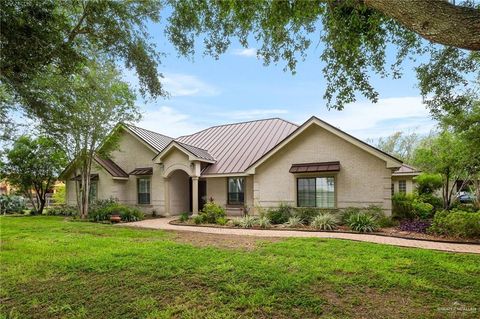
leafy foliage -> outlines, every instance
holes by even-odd
[[[421,136],[414,132],[412,133],[407,133],[399,131],[387,137],[382,137],[375,141],[372,139],[367,139],[367,142],[375,146],[379,149],[400,159],[405,162],[409,163],[412,162],[415,149],[419,144],[421,140]]]
[[[60,184],[60,185],[55,186],[55,192],[52,196],[53,201],[55,205],[64,205],[66,202],[66,187],[64,184]]]
[[[185,222],[189,220],[189,214],[188,212],[184,212],[180,214],[180,216],[179,221],[181,222]]]
[[[253,216],[249,215],[246,215],[244,216],[238,220],[238,225],[243,228],[250,228],[254,227],[257,222],[257,218]]]
[[[270,220],[272,224],[282,224],[288,221],[288,220],[292,215],[293,209],[290,205],[283,203],[281,203],[278,208],[271,209],[267,211],[267,216]]]
[[[57,205],[49,207],[46,210],[46,215],[57,216],[74,216],[78,215],[78,211],[76,207],[74,206],[70,206],[63,204],[59,205]]]
[[[159,1],[57,1],[49,0],[37,1],[21,0],[19,1],[2,1],[2,14],[0,18],[0,37],[2,45],[0,82],[7,86],[7,90],[20,99],[21,104],[41,117],[47,118],[47,114],[42,113],[48,105],[41,97],[43,92],[31,89],[37,76],[46,72],[53,66],[66,75],[75,75],[93,58],[109,58],[124,63],[127,69],[134,69],[139,78],[141,93],[149,92],[153,97],[165,95],[159,79],[157,68],[160,58],[149,38],[146,28],[148,21],[159,22],[161,5]]]
[[[110,200],[98,201],[94,206],[93,204],[89,212],[89,219],[96,222],[110,220],[111,215],[120,215],[122,221],[130,222],[144,219],[144,215],[139,209],[131,207],[118,203],[111,199]]]
[[[296,215],[295,216],[291,216],[286,224],[289,227],[296,228],[294,227],[299,227],[303,225],[303,220],[300,216]]]
[[[201,212],[199,212],[199,216],[201,216],[203,224],[204,223],[213,223],[211,224],[217,223],[218,218],[225,218],[226,216],[225,209],[213,201],[208,201],[204,206]]]
[[[257,222],[260,227],[265,229],[270,227],[271,225],[270,219],[266,216],[260,216],[257,220]]]
[[[415,219],[413,220],[404,220],[400,222],[399,229],[403,231],[415,232],[420,233],[426,233],[428,228],[430,227],[432,223],[428,220],[423,220]]]
[[[46,194],[58,177],[66,163],[66,158],[65,154],[59,146],[53,139],[43,136],[33,138],[26,136],[22,136],[14,142],[13,147],[6,152],[6,161],[0,164],[0,177],[5,179],[14,186],[29,199],[35,211],[42,214],[46,201]]]
[[[432,225],[429,229],[430,232],[437,234],[457,237],[472,238],[480,238],[480,211],[474,213],[455,210],[450,211],[440,211],[435,214]]]
[[[415,181],[417,190],[419,195],[429,194],[433,194],[436,190],[439,190],[442,186],[443,185],[442,176],[438,174],[423,173],[416,177],[415,176]]]
[[[0,214],[7,213],[7,214],[14,213],[21,213],[27,208],[26,205],[25,200],[22,196],[12,195],[0,195]]]
[[[316,229],[323,230],[334,230],[337,226],[338,222],[336,216],[330,213],[326,212],[324,212],[314,217],[310,225],[314,228]]]
[[[348,220],[348,225],[352,230],[360,232],[371,232],[375,231],[378,227],[378,225],[375,217],[361,212],[359,213],[355,213],[351,215],[350,216]]]
[[[414,194],[406,194],[396,193],[392,198],[392,216],[396,219],[400,220],[407,219],[414,219],[418,218],[423,219],[427,219],[433,217],[434,209],[433,205],[421,201],[421,198]]]
[[[295,206],[293,215],[299,217],[302,222],[303,223],[307,225],[310,224],[314,217],[325,211],[326,210],[318,208],[312,207],[296,207]]]

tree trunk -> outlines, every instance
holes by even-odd
[[[471,50],[480,50],[480,10],[477,9],[454,5],[444,0],[413,0],[409,1],[399,0],[359,0],[369,7],[378,11],[395,20],[408,29],[418,34],[429,41],[445,45]]]

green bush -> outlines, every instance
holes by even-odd
[[[213,201],[208,201],[204,206],[201,212],[199,212],[199,216],[202,216],[203,223],[210,223],[212,224],[217,223],[217,219],[220,218],[225,218],[226,214],[224,208],[217,204]]]
[[[427,219],[432,217],[434,213],[434,208],[432,204],[422,202],[420,197],[419,197],[414,194],[402,194],[398,193],[400,194],[395,194],[392,198],[392,216],[396,219],[402,220],[403,219]]]
[[[443,208],[443,199],[432,194],[422,194],[418,196],[418,200],[422,202],[431,204],[432,205],[434,210],[442,210]]]
[[[474,212],[475,213],[456,210],[449,211],[440,211],[435,214],[432,225],[428,230],[431,233],[450,236],[466,238],[480,238],[480,211]]]
[[[392,217],[383,216],[379,218],[378,217],[377,222],[379,227],[382,228],[393,227],[399,224],[398,223],[398,222],[391,218]]]
[[[136,208],[131,207],[118,203],[113,200],[102,200],[95,203],[89,211],[88,215],[90,220],[97,222],[109,220],[112,215],[120,215],[122,221],[128,221],[126,222],[136,221],[144,219],[144,215],[143,212]]]
[[[182,213],[181,214],[179,220],[180,222],[184,222],[188,221],[189,217],[189,213],[188,212],[184,212]]]
[[[311,223],[311,226],[316,229],[325,230],[334,230],[337,226],[338,221],[337,220],[336,216],[330,213],[326,212],[318,215],[314,217]]]
[[[298,216],[303,224],[310,224],[314,217],[320,214],[322,210],[318,208],[312,207],[301,207],[299,208],[294,208],[293,215]]]
[[[271,225],[270,219],[266,216],[261,216],[261,217],[257,219],[257,222],[260,227],[265,229],[270,227]]]
[[[378,227],[378,225],[375,217],[371,215],[369,215],[363,212],[352,214],[351,214],[349,218],[347,223],[350,228],[355,231],[362,232],[371,232],[375,231]]]
[[[48,208],[43,212],[47,215],[54,216],[76,216],[78,213],[77,207],[73,206],[63,205],[56,205]]]
[[[303,221],[300,216],[295,215],[295,216],[290,217],[287,223],[285,223],[287,227],[299,227],[303,225]]]
[[[228,221],[227,218],[223,217],[219,217],[218,219],[217,217],[216,224],[221,225],[226,225]]]
[[[267,212],[267,216],[270,220],[272,224],[282,224],[287,222],[288,220],[292,215],[293,209],[290,205],[282,203],[281,203],[279,207],[275,209],[271,209]]]
[[[194,223],[198,225],[199,224],[200,224],[204,223],[203,216],[199,215],[195,216],[193,219]]]
[[[0,213],[5,213],[9,214],[14,213],[23,213],[23,210],[27,209],[25,200],[22,196],[12,195],[0,195]]]
[[[418,194],[422,195],[427,194],[432,194],[437,190],[441,188],[443,184],[442,176],[439,174],[435,174],[423,173],[421,174],[415,178],[416,187],[418,192]]]

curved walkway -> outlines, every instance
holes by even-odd
[[[169,224],[170,221],[176,219],[171,217],[167,218],[151,219],[119,225],[143,228],[168,230],[185,231],[225,235],[238,235],[264,237],[296,237],[331,238],[342,239],[391,245],[406,247],[410,247],[444,251],[480,254],[480,245],[455,243],[449,243],[409,239],[363,234],[342,233],[328,232],[313,232],[293,231],[271,230],[248,229],[226,228],[207,227],[183,226]]]

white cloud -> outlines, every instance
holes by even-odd
[[[184,135],[191,134],[204,128],[193,121],[189,115],[179,112],[168,106],[162,106],[155,110],[145,112],[143,117],[137,126],[150,130],[172,137],[178,137]]]
[[[363,102],[359,102],[347,105],[343,111],[338,111],[332,110],[322,116],[322,119],[359,138],[377,138],[383,136],[387,136],[397,131],[414,131],[421,134],[427,133],[436,126],[436,122],[431,119],[428,111],[422,101],[421,97],[401,97],[397,98],[392,98],[380,99],[377,103]]]
[[[169,73],[161,80],[165,87],[166,91],[170,93],[173,96],[214,96],[220,94],[220,90],[216,87],[199,79],[198,77],[192,75],[173,73]]]
[[[235,49],[232,54],[234,55],[246,57],[256,57],[257,55],[257,49],[255,48],[245,48],[243,49]]]
[[[237,111],[233,110],[230,112],[222,112],[212,113],[212,115],[218,116],[233,120],[248,120],[259,119],[288,113],[288,111],[284,109],[249,109],[251,110]]]

